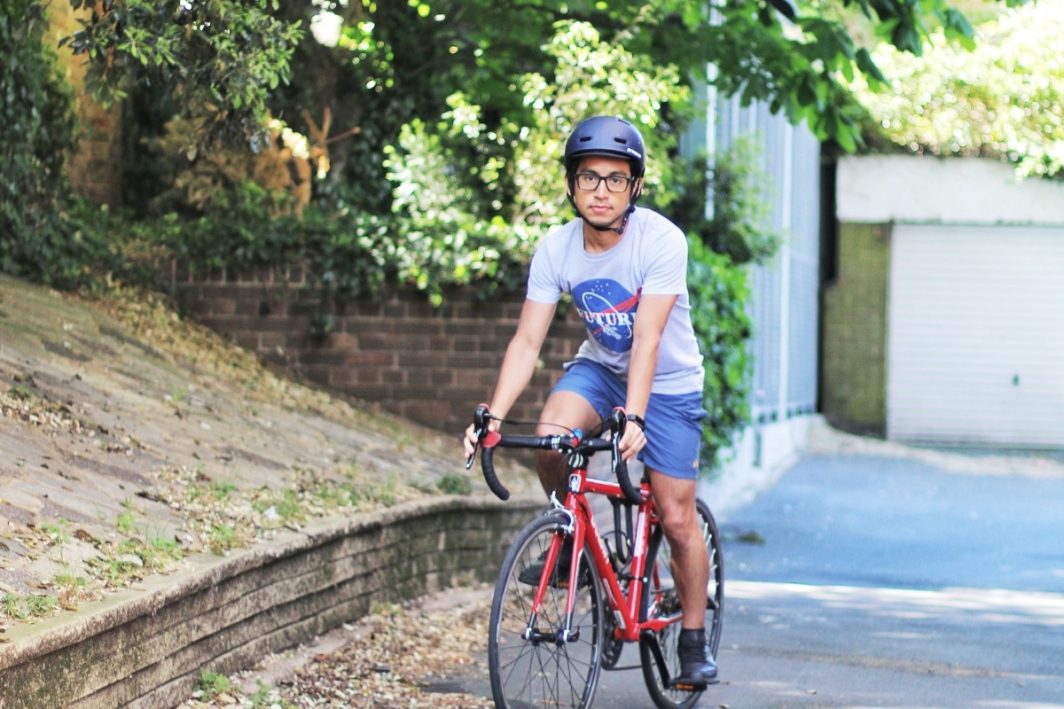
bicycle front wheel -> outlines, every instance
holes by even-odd
[[[651,634],[640,639],[640,655],[645,682],[655,705],[661,709],[689,709],[699,700],[701,692],[677,691],[669,687],[670,680],[680,674],[680,668],[677,647],[681,624],[678,618],[681,609],[673,578],[671,549],[661,527],[657,526],[652,532],[648,553],[649,585],[644,588],[641,609],[641,620],[665,617],[677,617],[677,621],[668,625],[660,632]],[[698,498],[696,504],[699,522],[709,561],[705,631],[712,654],[716,657],[721,637],[724,585],[723,559],[720,539],[714,519],[707,504]]]
[[[507,552],[496,583],[490,616],[488,654],[492,692],[497,707],[589,707],[597,687],[603,638],[603,602],[599,576],[587,549],[581,550],[574,607],[566,637],[568,569],[551,569],[545,594],[538,608],[533,608],[540,572],[527,570],[542,567],[547,551],[554,540],[568,541],[564,529],[568,523],[568,516],[556,511],[536,519],[522,530]]]

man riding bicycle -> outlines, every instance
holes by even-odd
[[[709,652],[704,631],[708,576],[708,558],[695,507],[702,409],[703,367],[690,319],[687,286],[687,242],[681,230],[657,212],[636,205],[642,189],[646,163],[644,142],[636,127],[619,117],[597,116],[580,123],[567,140],[564,157],[568,198],[579,216],[551,233],[537,248],[531,264],[526,297],[515,334],[507,348],[489,408],[493,415],[502,420],[531,379],[560,296],[569,293],[590,334],[544,404],[537,435],[558,433],[558,426],[591,430],[617,406],[625,408],[629,422],[619,446],[625,462],[637,458],[644,463],[674,560],[673,571],[683,611],[678,652],[682,666],[677,682],[698,688],[717,682],[717,667]],[[544,451],[537,453],[537,470],[545,491],[562,499],[566,491],[565,462],[559,453]],[[473,455],[478,437],[470,425],[464,441],[466,456]]]

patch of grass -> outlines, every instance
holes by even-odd
[[[441,477],[437,482],[437,486],[439,490],[446,494],[463,495],[469,495],[472,491],[472,484],[467,476],[452,472],[448,472]]]
[[[8,395],[15,400],[26,401],[32,401],[35,397],[35,392],[29,387],[18,382],[8,389]]]
[[[60,588],[84,588],[87,584],[87,580],[83,577],[70,574],[65,572],[56,575],[52,582],[55,587]]]
[[[314,488],[312,494],[321,506],[331,510],[337,508],[358,506],[358,494],[350,483],[339,483],[332,481],[323,481]]]
[[[253,709],[258,709],[262,707],[279,707],[282,709],[290,709],[294,706],[288,701],[280,697],[280,693],[278,689],[266,684],[259,680],[257,683],[257,690],[247,699]]]
[[[116,528],[121,534],[129,536],[136,533],[136,523],[137,519],[133,510],[127,507],[115,517],[115,524]]]
[[[9,592],[0,597],[0,609],[7,617],[20,620],[25,620],[31,617],[42,617],[50,614],[57,609],[57,599],[53,596],[45,594],[21,594]]]
[[[61,608],[72,611],[77,610],[84,595],[89,581],[83,577],[64,572],[53,576],[52,585],[58,592],[57,602]]]
[[[201,674],[197,686],[197,690],[200,694],[198,698],[212,699],[220,694],[228,692],[232,689],[232,683],[228,677],[224,675],[205,670]]]
[[[125,539],[98,558],[91,561],[90,566],[96,573],[96,577],[102,580],[110,587],[124,586],[130,580],[144,577],[149,572],[167,572],[171,564],[184,558],[184,551],[177,539],[160,535],[150,535],[145,538],[134,536]]]
[[[166,569],[171,561],[180,561],[184,555],[181,545],[175,538],[155,535],[149,535],[137,548],[136,552],[142,559],[146,569],[153,571],[161,571]]]
[[[28,616],[28,612],[24,607],[19,596],[15,593],[7,592],[0,599],[0,608],[7,617],[18,619],[24,619]]]
[[[57,545],[63,545],[72,540],[72,537],[67,528],[67,521],[60,517],[56,522],[44,523],[41,528],[53,543]]]
[[[226,481],[211,481],[208,486],[208,490],[212,498],[219,502],[225,502],[237,488],[234,484]]]
[[[367,497],[371,500],[379,503],[387,507],[393,506],[397,501],[397,486],[396,479],[392,477],[380,484],[372,487],[369,491]]]
[[[210,550],[214,553],[220,555],[241,544],[241,539],[234,526],[222,523],[212,526],[210,533],[209,544]]]
[[[57,605],[57,601],[55,597],[49,595],[39,594],[30,594],[25,599],[26,605],[31,615],[38,617],[44,616],[49,614],[56,610]]]
[[[252,504],[253,508],[270,520],[284,524],[306,520],[307,515],[305,505],[296,491],[291,489],[277,491],[264,487],[259,490]]]
[[[95,570],[99,577],[108,587],[121,587],[129,580],[133,578],[139,578],[143,563],[138,556],[131,552],[127,541],[116,549],[115,553],[90,561],[91,568]]]

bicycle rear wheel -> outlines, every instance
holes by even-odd
[[[662,709],[685,709],[694,706],[702,692],[677,691],[669,688],[670,680],[679,675],[680,669],[677,647],[681,624],[678,620],[656,633],[649,633],[640,639],[640,656],[645,681],[649,692],[656,706]],[[661,527],[657,526],[653,531],[648,551],[649,585],[644,588],[640,620],[679,615],[681,609],[672,576],[672,556],[670,547]],[[705,623],[706,636],[712,653],[716,658],[721,636],[724,586],[723,560],[720,540],[715,521],[707,505],[699,499],[696,506],[709,560],[708,596]]]
[[[576,594],[569,639],[563,639],[561,634],[565,626],[567,583],[548,583],[543,600],[534,618],[532,612],[537,585],[522,582],[519,577],[522,571],[535,564],[543,565],[542,560],[554,539],[564,539],[569,517],[557,511],[538,518],[524,528],[509,548],[497,579],[490,616],[488,654],[492,693],[497,707],[586,707],[590,705],[597,687],[603,638],[603,601],[599,576],[586,548],[581,550]],[[551,579],[567,577],[569,570],[551,569]]]

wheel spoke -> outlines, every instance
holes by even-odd
[[[493,694],[499,706],[574,707],[590,705],[597,683],[602,632],[600,587],[595,569],[588,570],[591,585],[578,584],[573,617],[573,630],[579,633],[577,640],[558,645],[557,638],[565,623],[567,590],[547,586],[533,626],[534,640],[525,639],[537,584],[522,583],[518,577],[521,571],[535,564],[542,565],[540,558],[549,547],[564,519],[547,515],[532,523],[519,534],[503,563],[492,606],[489,641],[489,664]],[[578,580],[590,566],[582,560]]]

